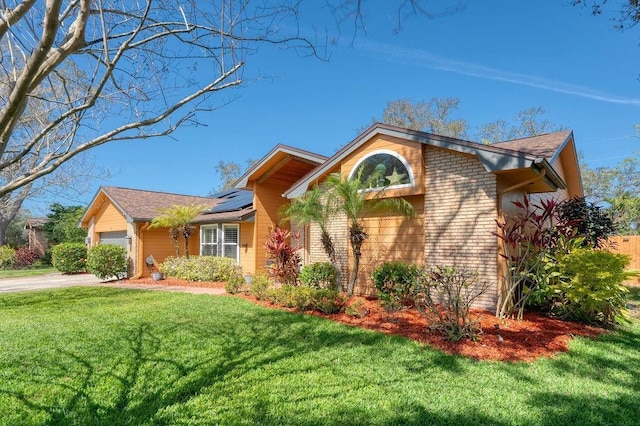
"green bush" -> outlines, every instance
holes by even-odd
[[[269,280],[265,275],[255,275],[249,288],[250,294],[257,298],[255,299],[262,300],[267,298],[267,294],[272,284]]]
[[[629,262],[628,256],[601,250],[578,249],[560,258],[559,267],[561,278],[551,286],[552,296],[552,312],[562,317],[605,326],[612,326],[618,323],[626,322],[627,312],[626,308],[628,289],[622,285],[627,273],[623,270]]]
[[[285,285],[276,289],[271,289],[266,292],[266,298],[273,303],[282,306],[293,308],[302,311],[312,310],[326,314],[330,314],[340,312],[344,307],[345,303],[345,299],[338,291],[326,289],[316,289],[308,287],[301,287]]]
[[[239,267],[233,259],[221,257],[205,256],[193,256],[188,258],[184,257],[170,257],[165,259],[159,266],[160,271],[167,276],[190,281],[226,282],[239,273]]]
[[[414,292],[417,279],[419,275],[419,269],[416,265],[412,265],[399,261],[393,262],[386,262],[378,266],[372,273],[372,279],[375,287],[378,291],[381,302],[386,308],[393,309],[398,308],[402,304],[414,301]]]
[[[304,266],[301,271],[298,278],[302,284],[308,287],[320,289],[336,289],[337,285],[336,274],[336,270],[332,264],[328,262],[318,262],[310,264]]]
[[[237,273],[233,274],[227,281],[225,285],[225,291],[230,294],[234,294],[239,293],[242,289],[245,283],[244,278],[240,272],[241,271],[237,271]]]
[[[14,263],[15,257],[15,250],[7,245],[3,245],[5,246],[0,246],[0,269],[8,269],[12,267]]]
[[[56,245],[52,249],[52,265],[59,271],[63,273],[75,273],[84,272],[86,268],[87,246],[83,243],[64,243]]]
[[[101,279],[118,278],[127,272],[127,267],[126,250],[120,246],[112,244],[99,244],[88,250],[86,266],[88,271]]]

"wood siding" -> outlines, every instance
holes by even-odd
[[[371,277],[372,271],[383,262],[394,261],[401,261],[420,265],[424,263],[424,200],[422,196],[414,196],[412,197],[405,197],[413,206],[416,211],[417,217],[412,220],[396,213],[381,213],[369,216],[362,221],[369,236],[363,246],[358,282],[357,294],[371,294],[375,292]],[[349,266],[352,268],[352,261]]]
[[[624,254],[630,256],[631,260],[627,268],[629,270],[640,272],[640,235],[634,235],[632,236],[616,236],[610,238],[611,246],[610,250],[615,253]],[[640,285],[640,277],[634,277],[626,281],[627,284]]]
[[[244,222],[240,224],[240,265],[244,273],[255,273],[255,248],[253,243],[254,227],[254,223]]]
[[[281,206],[289,201],[281,196],[287,188],[288,190],[288,185],[266,185],[268,184],[261,185],[256,183],[254,186],[254,207],[256,211],[254,227],[255,256],[254,269],[256,273],[263,271],[265,267],[267,258],[264,243],[270,234],[279,223],[280,219],[278,215],[278,211]],[[288,228],[286,225],[282,227]]]
[[[126,220],[123,214],[115,207],[111,201],[106,200],[95,215],[95,223],[93,231],[96,235],[101,232],[122,231],[126,231]]]

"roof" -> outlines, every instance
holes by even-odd
[[[220,202],[219,200],[207,197],[177,194],[172,193],[151,191],[117,187],[112,187],[106,186],[101,189],[130,221],[149,221],[159,214],[160,209],[177,205],[203,204],[208,207],[212,207]]]
[[[546,170],[546,180],[556,187],[564,188],[565,184],[556,171],[552,168],[546,155],[550,155],[554,145],[558,145],[551,158],[555,156],[571,137],[572,132],[561,132],[530,138],[521,139],[500,144],[486,145],[474,142],[432,134],[380,123],[375,123],[355,139],[322,164],[300,179],[287,191],[283,195],[288,198],[295,198],[304,194],[311,185],[358,148],[377,134],[409,140],[436,147],[476,156],[483,164],[486,170],[490,172],[531,168],[537,173],[542,169]],[[545,149],[535,149],[534,144],[538,138],[540,143],[544,142]]]
[[[495,143],[493,146],[504,148],[541,158],[547,158],[551,163],[569,140],[573,132],[568,131],[560,131],[536,136],[517,139]]]
[[[36,218],[31,218],[26,220],[25,223],[25,229],[28,228],[42,228],[43,225],[49,221],[49,218],[43,217],[34,217]]]
[[[328,157],[301,149],[282,144],[278,144],[244,173],[235,183],[235,188],[247,188],[250,178],[264,168],[268,168],[270,163],[281,157],[282,161],[275,163],[268,173],[273,173],[274,170],[282,167],[283,163],[292,158],[300,160],[315,167],[324,163]]]
[[[203,212],[193,223],[209,223],[227,221],[245,221],[251,219],[255,210],[253,207],[253,192],[248,190],[238,189],[234,188],[216,193],[210,196],[221,201],[207,211]]]

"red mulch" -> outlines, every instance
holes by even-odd
[[[479,340],[475,342],[465,339],[455,342],[450,342],[438,334],[429,331],[429,324],[425,316],[414,309],[408,308],[389,313],[382,308],[378,300],[364,297],[352,297],[347,304],[349,306],[355,303],[361,304],[359,310],[367,313],[361,317],[351,316],[343,312],[336,314],[324,314],[309,311],[307,313],[336,321],[342,323],[388,334],[400,335],[437,348],[449,354],[457,354],[480,360],[515,361],[533,361],[541,357],[551,357],[558,353],[567,351],[569,342],[576,336],[596,337],[607,330],[574,322],[561,321],[534,313],[526,313],[524,320],[499,320],[491,312],[483,310],[474,311],[474,316],[479,318],[482,332]],[[154,284],[199,287],[224,287],[225,283],[195,282],[173,279],[154,281],[150,278],[123,281],[138,284]],[[241,294],[237,296],[263,306],[292,311],[296,310],[279,307],[265,301],[258,301],[251,295]]]

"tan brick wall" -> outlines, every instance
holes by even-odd
[[[479,272],[482,279],[490,282],[490,289],[477,301],[476,306],[495,309],[497,298],[497,237],[491,233],[496,231],[496,177],[485,170],[480,161],[474,157],[428,146],[425,153],[425,264],[429,266],[437,265],[462,266]]]
[[[346,289],[349,266],[349,253],[347,225],[347,220],[345,215],[340,215],[333,218],[327,227],[329,232],[332,236],[336,251],[341,278],[342,289]],[[310,227],[308,247],[309,247],[309,263],[320,262],[328,262],[329,260],[322,246],[320,235],[320,227],[316,224],[311,224]]]

